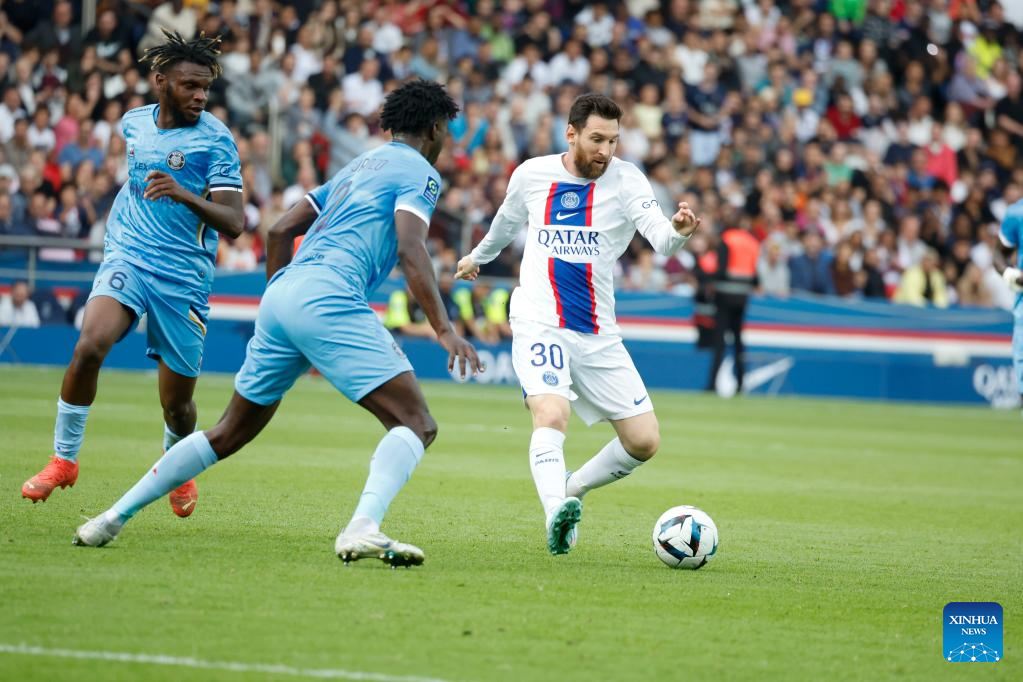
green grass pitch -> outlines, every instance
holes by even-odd
[[[394,570],[366,561],[346,567],[331,552],[335,535],[354,507],[381,427],[315,377],[300,381],[260,440],[200,477],[200,503],[193,518],[178,520],[163,500],[142,512],[110,547],[100,550],[72,547],[71,536],[81,517],[104,510],[158,458],[162,430],[153,373],[105,372],[87,430],[79,484],[35,506],[20,498],[19,487],[48,457],[60,371],[2,367],[0,379],[0,680],[284,680],[312,672],[335,679],[538,680],[732,680],[1023,679],[1023,423],[1016,411],[785,399],[722,400],[694,394],[653,393],[663,434],[660,454],[630,478],[586,497],[579,547],[565,557],[546,554],[541,511],[526,464],[529,423],[516,388],[432,383],[424,387],[441,435],[392,507],[384,530],[423,547],[428,559],[420,569]],[[1005,610],[1004,660],[978,668],[947,663],[942,657],[942,609],[948,601],[998,601]],[[722,544],[714,561],[698,572],[671,571],[654,558],[650,530],[662,510],[679,503],[707,509],[719,526]],[[229,376],[207,375],[198,382],[200,425],[211,425],[232,391]],[[573,420],[565,452],[571,469],[610,439],[607,424],[589,429]],[[98,660],[96,651],[193,659],[192,667],[159,664],[158,659]]]

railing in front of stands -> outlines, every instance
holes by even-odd
[[[14,235],[0,235],[0,279],[25,279],[33,289],[40,273],[40,263],[39,252],[44,249],[63,249],[87,252],[103,251],[103,244],[84,239],[77,239],[57,237],[45,237]],[[92,280],[95,272],[47,272],[48,278],[73,282],[87,282]],[[28,255],[23,267],[18,264],[4,262],[3,256],[8,250],[15,251],[24,250]]]

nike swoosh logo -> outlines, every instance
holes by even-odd
[[[580,212],[575,212],[563,214],[559,211],[556,215],[557,220],[564,220],[576,215]]]
[[[639,405],[646,400],[648,396],[646,395],[645,395],[639,399],[634,399],[634,405]]]

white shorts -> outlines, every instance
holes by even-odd
[[[513,334],[512,351],[513,366],[525,396],[549,394],[561,395],[571,401],[579,417],[589,425],[605,420],[618,420],[653,411],[652,401],[638,372],[619,335],[586,334],[513,317],[510,322]]]

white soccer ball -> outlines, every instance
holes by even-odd
[[[654,526],[652,538],[654,551],[658,558],[670,567],[695,570],[701,568],[713,558],[718,548],[718,531],[714,522],[706,512],[694,506],[676,506],[663,513]]]

